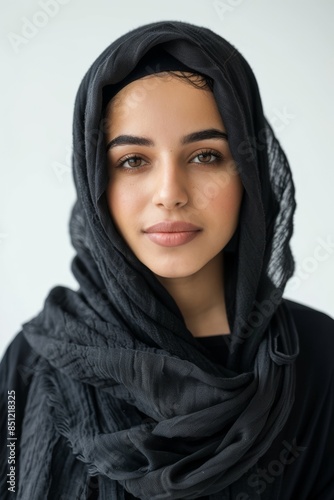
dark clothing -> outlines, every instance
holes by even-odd
[[[272,500],[334,500],[334,494],[334,321],[326,315],[303,305],[285,300],[292,314],[298,331],[300,346],[300,352],[296,362],[296,398],[290,415],[284,427],[272,444],[269,450],[249,472],[247,482],[248,488],[231,497],[235,500],[244,500],[258,498]],[[7,417],[7,399],[8,391],[15,391],[15,427],[16,473],[16,487],[19,480],[19,457],[21,428],[25,410],[25,404],[34,372],[30,359],[31,349],[21,332],[16,337],[10,345],[0,365],[1,403],[1,424]],[[228,349],[223,335],[196,339],[205,347],[214,361],[223,363]],[[98,481],[93,477],[87,492],[87,500],[98,499]],[[1,461],[7,460],[6,455],[7,451],[8,435],[1,435]],[[15,498],[14,494],[8,494],[6,479],[1,477],[1,498]],[[1,425],[1,429],[6,429],[7,425]]]
[[[1,498],[12,496],[8,488],[18,474],[18,500],[122,500],[135,497],[144,500],[188,500],[209,495],[210,500],[304,499],[333,500],[333,459],[333,320],[313,310],[282,300],[285,285],[294,272],[294,261],[290,246],[295,208],[294,185],[288,160],[264,115],[258,85],[249,64],[234,46],[207,28],[178,21],[162,21],[144,25],[118,38],[98,56],[80,83],[74,107],[72,165],[77,197],[70,218],[70,237],[76,252],[71,268],[80,288],[75,291],[59,285],[50,291],[39,314],[21,327],[28,345],[20,334],[11,346],[2,364],[2,430],[10,460],[20,459],[19,469],[13,466],[6,484],[6,460],[0,461]],[[224,289],[227,318],[231,334],[223,336],[218,362],[211,359],[219,348],[205,349],[204,341],[194,338],[177,303],[155,274],[136,255],[135,249],[127,244],[109,208],[110,163],[105,141],[106,129],[113,129],[105,103],[128,81],[141,75],[148,65],[150,74],[177,68],[180,63],[206,79],[222,119],[233,162],[225,161],[212,179],[209,169],[191,186],[186,203],[158,204],[145,194],[147,208],[155,207],[157,219],[143,217],[137,228],[167,218],[174,221],[195,222],[202,228],[201,214],[217,193],[228,188],[231,176],[239,175],[244,189],[237,227],[231,239],[219,249],[224,260],[224,273],[219,278]],[[13,434],[13,390],[17,390],[17,442]],[[122,116],[131,123],[132,105],[121,107]],[[140,99],[150,88],[143,86],[136,96]],[[203,239],[212,244],[204,223]],[[182,251],[177,267],[183,265],[185,256]],[[191,138],[197,130],[188,129]],[[6,403],[10,409],[6,420]]]

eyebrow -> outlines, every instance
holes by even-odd
[[[222,139],[227,141],[228,137],[227,133],[218,129],[212,128],[191,133],[183,137],[181,141],[183,145],[203,140],[212,139]],[[109,142],[106,147],[106,151],[114,147],[122,145],[133,145],[150,146],[154,146],[154,142],[152,140],[145,137],[142,137],[130,135],[121,135],[116,137]]]

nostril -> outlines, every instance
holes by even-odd
[[[162,187],[154,193],[152,200],[154,204],[163,206],[170,209],[176,207],[181,207],[188,203],[188,195],[186,191],[179,188],[173,188],[173,189]]]

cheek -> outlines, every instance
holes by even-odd
[[[134,211],[136,204],[136,197],[134,189],[130,190],[128,187],[126,188],[119,183],[110,181],[106,192],[107,196],[107,200],[109,211],[114,221],[118,225],[122,225],[123,221],[127,219]]]
[[[212,196],[210,209],[217,215],[217,220],[221,220],[224,219],[225,223],[229,222],[233,226],[237,224],[240,209],[243,192],[243,187],[241,182],[239,178],[234,178],[225,186],[220,188],[216,192],[214,196]]]

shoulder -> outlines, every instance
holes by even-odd
[[[20,419],[23,415],[25,403],[30,386],[31,380],[34,373],[34,365],[36,361],[36,355],[24,337],[23,332],[19,332],[9,345],[0,363],[0,406],[6,405],[8,392],[14,391],[16,403],[16,418]]]
[[[328,315],[311,307],[289,300],[284,299],[284,303],[290,312],[296,328],[299,340],[299,354],[296,359],[295,366],[295,391],[294,402],[289,416],[282,430],[272,444],[266,455],[260,460],[262,467],[258,470],[267,472],[267,476],[261,475],[262,484],[267,487],[270,498],[326,499],[333,498],[334,484],[333,468],[334,444],[333,422],[334,414],[334,365],[333,361],[334,345],[334,320]],[[293,456],[286,461],[286,451],[281,451],[290,449]],[[277,464],[282,469],[279,473],[280,480],[273,464]]]
[[[305,323],[305,321],[309,321],[313,324],[317,323],[320,327],[330,328],[334,329],[334,319],[325,313],[306,305],[284,298],[283,300],[295,318],[295,320],[299,322],[301,321]]]
[[[11,432],[15,433],[17,447],[19,447],[23,419],[25,412],[26,403],[34,370],[33,360],[36,359],[35,355],[21,331],[9,345],[0,363],[0,433],[3,439],[6,439],[9,429],[7,420],[10,411],[11,417]],[[8,494],[8,486],[6,483],[8,470],[7,467],[7,449],[3,446],[0,450],[0,489],[1,493],[6,492],[5,495]],[[15,463],[18,464],[18,456]]]
[[[285,304],[291,313],[295,323],[298,332],[306,336],[311,335],[311,338],[315,341],[319,340],[319,335],[321,335],[321,340],[334,346],[334,319],[325,313],[300,303],[295,302],[288,299],[284,299]]]
[[[319,377],[321,373],[327,376],[330,375],[334,378],[334,365],[333,361],[334,345],[334,319],[328,315],[314,308],[286,299],[283,300],[291,313],[298,333],[300,354],[297,359],[297,365],[303,365],[306,371],[310,374],[315,370]]]
[[[7,348],[1,362],[0,366],[1,380],[2,384],[6,381],[7,386],[12,384],[17,385],[17,382],[22,379],[25,384],[28,382],[29,374],[31,370],[28,370],[32,354],[32,350],[24,336],[21,330],[14,338]]]

